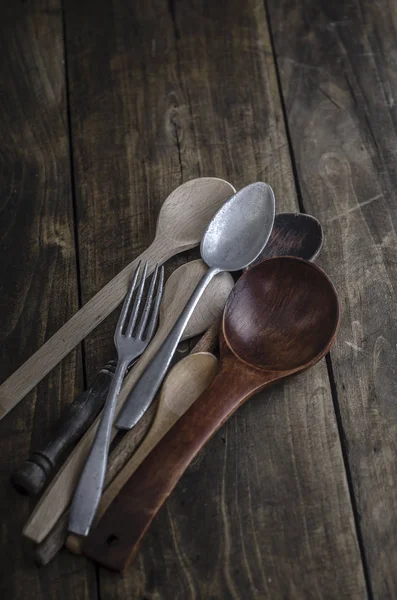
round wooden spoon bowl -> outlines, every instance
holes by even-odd
[[[339,307],[336,292],[328,277],[315,265],[294,257],[280,257],[266,260],[248,270],[235,286],[226,304],[223,320],[223,331],[226,343],[238,359],[256,368],[268,371],[283,372],[310,366],[326,351],[336,331],[339,318]]]

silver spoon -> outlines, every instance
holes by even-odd
[[[201,243],[201,257],[210,268],[202,278],[160,349],[129,395],[116,423],[118,429],[131,429],[140,419],[149,407],[161,384],[188,321],[205,288],[214,276],[223,271],[240,271],[253,262],[263,250],[271,234],[275,215],[275,201],[273,192],[270,186],[261,182],[256,182],[245,187],[229,198],[211,220],[204,233]]]

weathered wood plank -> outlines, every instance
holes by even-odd
[[[175,84],[175,68],[170,64],[165,72],[163,58],[170,51],[167,39],[143,27],[140,18],[132,19],[134,8],[125,2],[87,2],[83,4],[75,0],[65,2],[66,30],[70,78],[69,82],[76,189],[82,294],[83,304],[87,301],[129,262],[143,251],[153,239],[158,211],[165,197],[183,181],[177,139]],[[114,355],[113,335],[118,309],[86,339],[85,343],[87,372],[89,380],[97,369]],[[147,12],[155,22],[156,15],[149,2]],[[186,256],[172,260],[173,266],[186,261]]]
[[[145,246],[153,231],[156,208],[168,192],[182,181],[199,175],[216,175],[230,180],[237,188],[256,179],[264,179],[274,187],[280,211],[297,207],[293,178],[263,4],[258,1],[220,3],[154,0],[125,3],[120,0],[81,3],[66,1],[66,17],[76,175],[84,301]],[[337,428],[325,364],[273,391],[271,399],[262,394],[243,407],[208,445],[189,470],[153,526],[134,565],[124,579],[101,570],[100,591],[102,599],[111,598],[282,598],[364,598],[366,593]],[[111,321],[88,342],[88,371],[111,352]]]
[[[395,308],[397,272],[397,207],[395,196],[397,177],[396,106],[397,88],[395,51],[397,8],[394,3],[382,1],[316,2],[309,0],[303,3],[269,0],[270,15],[293,148],[305,208],[323,221],[328,234],[323,260],[341,295],[343,320],[338,340],[331,354],[346,455],[357,505],[357,514],[371,588],[375,598],[395,598],[397,594],[397,531],[395,517],[397,510],[397,450],[396,367],[397,327]]]
[[[3,12],[0,24],[0,132],[1,136],[0,203],[0,300],[1,380],[5,379],[69,318],[78,307],[78,298],[68,137],[61,7],[57,0],[44,0],[34,3],[9,3]],[[9,415],[0,423],[1,499],[1,594],[2,598],[63,597],[96,598],[95,569],[87,563],[86,570],[80,570],[78,560],[64,554],[45,571],[34,566],[32,548],[21,540],[21,529],[32,508],[31,500],[17,495],[8,480],[11,472],[27,457],[31,448],[41,444],[65,403],[70,400],[82,385],[81,368],[75,361],[79,354],[73,353],[56,369]]]

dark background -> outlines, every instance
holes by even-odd
[[[1,465],[0,587],[3,599],[46,598],[173,600],[397,598],[397,488],[396,477],[397,415],[397,326],[396,322],[397,226],[396,182],[397,4],[386,0],[325,1],[317,0],[169,0],[30,0],[0,4],[0,372],[2,382],[84,303],[148,245],[153,236],[158,209],[165,197],[182,182],[198,176],[221,176],[238,188],[258,179],[270,183],[275,192],[278,211],[301,210],[315,215],[323,224],[327,241],[319,261],[335,282],[342,302],[342,327],[330,356],[308,373],[251,400],[219,431],[187,472],[148,533],[136,560],[123,579],[63,550],[46,569],[34,566],[31,545],[20,534],[35,501],[18,496],[9,484],[9,475],[45,438],[62,409],[111,355],[115,314],[103,324],[0,423]]]

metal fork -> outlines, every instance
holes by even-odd
[[[140,270],[140,264],[137,268],[125,299],[115,332],[114,340],[118,356],[117,366],[111,383],[99,425],[94,440],[74,494],[70,510],[69,521],[69,531],[84,536],[88,535],[92,523],[102,494],[106,469],[116,402],[126,370],[133,359],[142,354],[154,333],[163,287],[164,274],[163,267],[155,269],[151,281],[146,302],[140,319],[137,325],[138,313],[144,291],[147,268],[147,262],[144,267],[134,304],[129,319],[128,315],[134,291],[137,283]],[[153,303],[153,299],[156,283],[158,283],[156,296]]]

